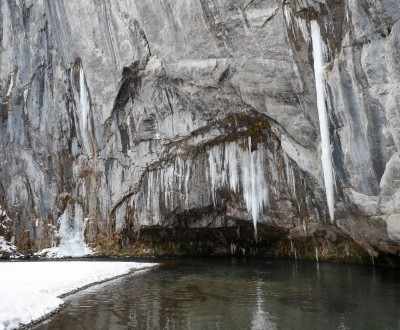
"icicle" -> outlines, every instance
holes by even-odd
[[[311,42],[311,41],[309,33],[307,27],[306,21],[301,18],[296,18],[296,22],[299,29],[303,37],[307,44],[308,46]]]
[[[349,246],[345,245],[345,251],[347,258],[349,256],[349,252],[348,247]]]
[[[261,144],[257,145],[257,150],[253,151],[251,149],[251,136],[248,139],[248,151],[242,153],[242,180],[243,194],[247,210],[251,213],[255,232],[255,237],[257,241],[257,224],[259,216],[262,211],[267,204],[268,200],[268,191],[266,186],[266,182],[264,174],[264,165],[263,161],[264,157],[263,149]]]
[[[214,206],[216,206],[216,191],[220,186],[220,175],[222,171],[222,160],[221,149],[219,145],[218,145],[209,149],[209,159],[210,173],[211,185],[212,197]]]
[[[157,169],[149,172],[148,175],[148,181],[147,204],[147,211],[151,221],[152,221],[152,224],[157,224],[163,221],[160,204],[161,184],[161,180],[162,174],[161,170]]]
[[[316,261],[319,262],[319,254],[318,247],[315,247],[315,251]]]
[[[80,101],[82,116],[82,121],[83,129],[87,129],[87,124],[88,116],[90,109],[89,94],[85,83],[85,79],[83,69],[81,66],[80,71]]]
[[[303,19],[292,15],[292,12],[289,6],[285,6],[284,9],[284,14],[287,26],[292,32],[295,36],[295,24],[297,25],[297,29],[299,30],[307,44],[309,45],[311,41],[310,35],[308,30],[306,21]]]
[[[14,73],[11,73],[10,78],[10,82],[6,96],[8,97],[12,94],[11,93],[13,87],[14,81],[13,82],[14,78]]]
[[[316,21],[311,21],[312,43],[313,47],[314,67],[315,79],[317,98],[317,103],[321,135],[322,163],[327,202],[331,221],[334,221],[334,194],[333,171],[331,152],[331,147],[329,133],[329,121],[327,112],[323,77],[324,71],[324,60],[323,55],[322,42],[319,25]]]
[[[164,202],[167,209],[172,210],[174,209],[174,205],[173,198],[170,197],[173,196],[174,176],[175,176],[174,171],[174,167],[172,166],[168,166],[163,172],[163,179],[164,185],[163,183],[164,189]]]
[[[174,172],[176,188],[177,191],[181,191],[184,178],[184,163],[183,159],[179,156],[177,156],[175,160],[175,165]]]
[[[231,243],[231,255],[235,255],[237,250],[237,247],[235,243]]]
[[[151,210],[152,206],[152,196],[153,178],[154,174],[153,171],[150,171],[147,176],[147,201],[146,206],[147,204],[147,210]]]
[[[191,160],[189,159],[187,160],[186,169],[185,183],[184,187],[185,191],[184,190],[185,198],[185,209],[189,209],[189,183],[191,171]]]
[[[239,179],[237,161],[238,163],[237,154],[237,146],[235,142],[230,142],[225,144],[224,166],[229,175],[228,177],[229,185],[231,190],[236,193],[238,189]]]
[[[284,6],[284,14],[286,22],[288,27],[292,29],[292,33],[293,32],[292,15],[292,14],[291,10],[289,6]]]

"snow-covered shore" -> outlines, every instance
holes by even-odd
[[[156,266],[156,264],[150,263],[124,262],[71,261],[53,261],[49,262],[0,262],[0,330],[7,329],[15,329],[22,325],[27,324],[40,319],[52,312],[57,310],[63,303],[61,296],[94,283],[100,282],[131,272],[129,271],[148,268]]]

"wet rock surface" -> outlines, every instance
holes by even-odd
[[[314,259],[371,261],[371,257],[396,264],[400,248],[399,232],[400,184],[399,178],[400,108],[400,13],[397,0],[217,1],[68,1],[35,1],[21,0],[0,2],[0,204],[13,222],[7,239],[14,237],[17,246],[26,251],[45,248],[59,242],[60,217],[69,209],[71,218],[76,219],[75,209],[81,209],[86,241],[105,253],[152,254],[225,254],[234,253],[285,256]],[[333,223],[329,218],[322,171],[319,124],[313,66],[313,49],[310,26],[312,19],[320,25],[325,59],[324,79],[335,180],[335,217]]]

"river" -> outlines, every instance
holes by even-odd
[[[61,312],[36,326],[35,329],[216,329],[392,329],[400,329],[400,271],[396,270],[357,265],[292,261],[284,261],[229,258],[225,259],[180,259],[163,261],[157,269],[135,273],[112,281],[91,287],[66,298],[67,305]]]

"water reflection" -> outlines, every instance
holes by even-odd
[[[265,310],[263,297],[265,294],[261,287],[262,283],[259,279],[256,283],[256,309],[253,315],[251,326],[251,330],[273,330],[277,329],[277,327],[271,316],[269,312]]]
[[[35,329],[399,329],[400,319],[398,311],[400,307],[400,292],[399,271],[358,266],[320,263],[234,259],[225,259],[211,260],[180,260],[166,263],[157,270],[143,272],[90,288],[68,298],[68,306],[59,314],[39,326]]]

